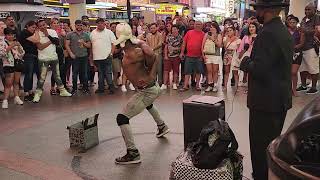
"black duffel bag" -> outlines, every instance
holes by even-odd
[[[238,143],[235,137],[233,132],[230,128],[226,121],[221,121],[217,120],[215,121],[211,121],[207,126],[202,129],[199,140],[190,146],[190,152],[192,160],[194,166],[200,169],[214,169],[218,167],[218,166],[224,159],[229,158],[232,160],[237,153]]]

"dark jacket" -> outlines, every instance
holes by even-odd
[[[291,68],[293,56],[293,42],[292,38],[284,24],[282,23],[281,19],[277,17],[266,23],[256,38],[251,56],[251,60],[248,66],[249,77],[248,92],[248,106],[250,109],[259,110],[266,112],[277,112],[286,111],[292,107],[291,78]]]

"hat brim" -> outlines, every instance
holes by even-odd
[[[275,3],[269,2],[271,3],[266,3],[260,2],[262,3],[251,3],[250,6],[257,7],[262,7],[266,8],[271,7],[288,7],[289,5],[289,3],[282,3],[284,2],[279,3]]]

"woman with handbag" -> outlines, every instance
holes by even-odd
[[[203,40],[202,46],[203,52],[203,58],[206,65],[207,71],[208,86],[206,90],[204,91],[208,92],[213,91],[213,92],[217,92],[218,90],[216,86],[218,80],[219,64],[221,61],[221,56],[220,49],[222,46],[222,37],[220,33],[220,29],[218,25],[214,23],[210,25],[210,30],[205,36]]]
[[[239,56],[239,61],[238,61],[233,65],[238,68],[239,68],[241,62],[243,58],[247,56],[250,57],[253,46],[253,44],[258,32],[257,33],[259,25],[255,23],[250,23],[248,27],[248,34],[246,35],[242,38],[240,46],[238,50]],[[247,86],[247,81],[248,75],[245,71],[244,73],[242,83],[238,86]]]
[[[5,41],[1,41],[0,44],[0,56],[3,57],[3,68],[5,76],[5,81],[4,98],[2,104],[2,108],[4,109],[8,109],[8,99],[10,95],[10,91],[13,85],[14,95],[14,103],[18,105],[23,105],[23,101],[20,99],[19,94],[19,85],[20,81],[21,73],[23,70],[23,60],[22,60],[25,53],[20,43],[16,40],[15,33],[12,29],[8,28],[7,27],[4,31],[5,37]]]
[[[227,36],[223,38],[223,43],[225,50],[225,52],[223,62],[225,68],[224,77],[224,90],[228,89],[227,88],[227,84],[229,79],[230,70],[231,72],[231,69],[235,79],[235,87],[239,86],[238,85],[239,80],[238,69],[233,66],[232,66],[234,61],[237,61],[238,57],[237,53],[237,49],[239,48],[241,41],[236,35],[236,30],[234,26],[233,25],[228,27],[227,26],[226,34],[227,32]]]

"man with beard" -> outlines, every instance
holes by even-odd
[[[290,5],[280,0],[275,0],[271,1],[263,0],[258,0],[253,5],[257,12],[257,17],[259,21],[264,27],[256,38],[252,51],[251,58],[246,58],[241,62],[240,69],[249,73],[248,96],[249,120],[249,130],[251,157],[253,172],[253,178],[256,180],[268,180],[268,169],[266,153],[267,148],[271,141],[281,134],[287,112],[292,106],[291,83],[291,67],[293,56],[293,41],[287,29],[280,19],[279,14],[281,10]]]
[[[65,45],[66,45],[66,49],[72,59],[72,82],[73,86],[72,90],[72,94],[76,94],[77,93],[77,89],[78,75],[83,74],[80,77],[83,87],[82,89],[85,94],[89,94],[88,83],[88,48],[91,48],[90,38],[88,34],[84,32],[83,31],[83,22],[80,20],[76,20],[75,23],[75,31],[70,33],[67,35]]]
[[[154,23],[150,25],[150,33],[148,34],[147,35],[146,39],[146,43],[152,48],[156,56],[158,63],[158,83],[161,85],[163,81],[163,77],[162,58],[162,48],[163,38],[162,34],[158,31],[158,27],[156,23]]]
[[[6,23],[7,27],[14,31],[14,33],[17,39],[18,38],[19,38],[21,31],[17,28],[15,20],[13,16],[7,16],[6,19]]]
[[[160,87],[156,82],[156,78],[159,60],[156,56],[152,48],[142,41],[140,41],[133,37],[131,27],[125,23],[120,23],[117,27],[117,33],[118,40],[113,44],[116,45],[120,44],[124,51],[123,64],[123,71],[129,81],[137,88],[137,93],[131,97],[128,103],[121,113],[117,115],[117,123],[119,126],[127,148],[127,154],[116,159],[114,163],[121,164],[133,164],[140,163],[141,161],[139,152],[135,145],[131,128],[129,124],[129,120],[140,113],[146,108],[152,116],[157,125],[158,129],[156,136],[158,138],[162,137],[169,132],[169,129],[160,116],[157,110],[153,104],[160,94]]]

